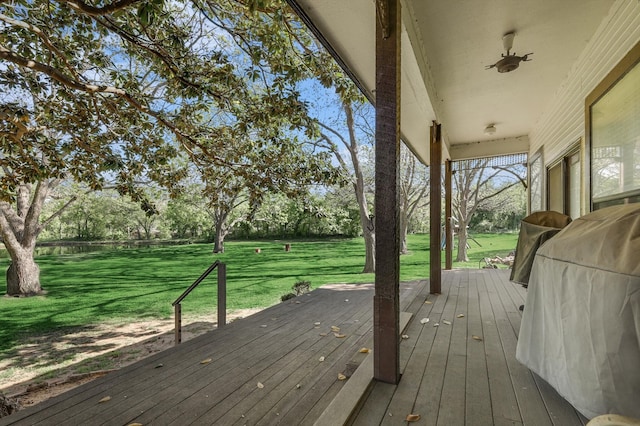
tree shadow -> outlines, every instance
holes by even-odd
[[[42,383],[50,380],[59,382],[72,376],[117,369],[168,348],[174,346],[174,331],[170,328],[173,321],[167,320],[160,326],[155,322],[146,329],[142,324],[130,331],[119,330],[115,331],[106,330],[100,326],[71,327],[50,333],[29,337],[7,355],[2,363],[3,370],[25,369],[44,372],[21,383],[6,386],[7,394],[25,392],[29,389],[38,388],[34,383]],[[182,333],[183,341],[217,328],[215,322],[194,321],[183,326]]]

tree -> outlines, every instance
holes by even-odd
[[[206,211],[206,199],[202,196],[203,192],[202,185],[194,183],[190,185],[184,185],[182,191],[169,200],[163,218],[167,225],[170,229],[173,236],[177,238],[199,238],[203,237],[210,238],[211,220]]]
[[[520,184],[526,189],[525,175],[526,169],[520,165],[508,167],[488,167],[490,159],[467,160],[458,164],[462,165],[456,169],[452,180],[454,192],[453,201],[453,208],[457,219],[458,233],[458,247],[456,261],[468,261],[467,251],[468,233],[468,228],[474,215],[479,208],[508,189]]]
[[[526,216],[526,192],[519,186],[514,186],[502,192],[497,196],[488,200],[477,209],[469,225],[470,229],[476,232],[498,232],[518,230],[522,218]],[[488,191],[496,191],[499,189],[492,184]]]
[[[426,207],[429,203],[429,175],[427,167],[419,163],[411,151],[404,144],[401,146],[400,167],[400,194],[399,198],[400,208],[400,226],[401,246],[400,253],[404,254],[408,253],[407,238],[408,228],[412,218],[418,209]]]
[[[296,159],[286,163],[289,136],[283,131],[298,128],[314,129],[294,84],[301,60],[294,57],[288,62],[271,60],[266,52],[280,55],[283,33],[272,31],[275,21],[266,19],[254,2],[219,1],[213,2],[116,1],[94,4],[76,0],[41,2],[19,0],[0,4],[0,166],[1,231],[12,260],[7,285],[9,294],[31,295],[40,291],[39,274],[33,258],[33,246],[45,223],[39,216],[50,189],[69,177],[97,191],[113,184],[121,194],[128,194],[151,215],[156,208],[145,195],[144,187],[150,180],[176,191],[175,185],[185,177],[184,162],[172,160],[181,155],[204,171],[212,164],[246,180],[249,193],[288,187],[292,176],[273,171],[274,165],[285,163],[293,170]],[[297,172],[314,181],[326,178],[326,167],[305,168],[304,163]],[[223,120],[215,120],[219,112],[226,114]],[[239,25],[227,26],[237,18]]]
[[[408,254],[407,235],[414,217],[429,205],[429,175],[427,166],[419,162],[413,153],[408,149],[406,145],[401,144],[400,151],[400,170],[399,193],[399,226],[401,246],[400,254]],[[375,163],[375,152],[369,145],[365,145],[360,148],[365,154],[367,161],[363,168],[365,179],[369,188],[372,189],[375,179],[374,172],[374,168],[369,166]],[[373,139],[373,133],[369,136]]]
[[[311,79],[317,81],[326,89],[331,89],[337,98],[337,107],[344,115],[344,121],[339,130],[336,125],[318,116],[316,123],[307,123],[307,136],[316,135],[316,124],[320,127],[320,136],[315,146],[328,151],[335,156],[343,173],[350,175],[359,209],[361,227],[365,242],[366,257],[363,272],[375,272],[375,233],[366,195],[366,191],[358,156],[358,145],[365,134],[358,134],[355,114],[371,107],[348,76],[341,70],[327,51],[318,43],[293,11],[282,0],[250,0],[250,8],[260,10],[268,25],[263,27],[264,31],[251,31],[258,41],[267,44],[274,42],[273,34],[277,34],[277,48],[269,50],[269,56],[256,50],[252,41],[244,37],[248,32],[247,27],[237,26],[229,31],[239,36],[238,42],[242,49],[268,63],[274,69],[286,69],[287,80],[308,84]],[[343,155],[339,146],[346,148],[349,153]],[[222,21],[220,17],[229,18],[229,15],[218,15],[218,21]],[[225,20],[225,28],[230,28]]]
[[[328,124],[320,122],[321,136],[317,143],[318,146],[331,152],[335,157],[345,175],[351,175],[351,181],[359,210],[360,223],[365,243],[365,262],[363,273],[375,272],[375,231],[373,217],[369,208],[369,203],[367,199],[367,189],[360,156],[360,146],[364,143],[372,144],[373,140],[370,132],[357,132],[354,112],[362,113],[368,107],[362,97],[358,102],[357,98],[343,98],[339,99],[344,118],[344,126],[346,135]],[[360,114],[360,118],[365,118],[364,114]]]
[[[246,190],[244,179],[231,175],[221,174],[216,180],[213,176],[206,180],[206,185],[210,187],[214,185],[216,189],[205,191],[209,196],[206,203],[205,210],[213,224],[214,232],[214,253],[220,253],[224,252],[224,240],[234,227],[238,223],[249,216],[251,212],[249,203],[250,195]],[[254,193],[254,199],[262,199],[265,195]],[[254,212],[256,207],[254,204],[253,210]],[[260,201],[254,201],[256,204]]]
[[[12,295],[34,295],[42,293],[39,278],[39,267],[34,259],[34,251],[37,237],[42,230],[59,212],[55,213],[43,222],[39,223],[33,218],[39,218],[45,200],[51,189],[60,184],[58,179],[42,180],[35,185],[25,183],[18,186],[16,191],[15,210],[11,204],[5,201],[0,201],[0,229],[5,247],[12,261],[7,271],[7,294]]]

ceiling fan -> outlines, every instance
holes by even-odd
[[[511,54],[511,49],[513,46],[513,41],[515,36],[515,32],[509,32],[503,36],[503,45],[507,55],[502,54],[502,59],[493,64],[486,67],[488,69],[496,68],[501,73],[505,73],[510,72],[518,68],[521,62],[532,61],[528,57],[534,53],[529,53],[522,56],[517,56],[515,53]]]

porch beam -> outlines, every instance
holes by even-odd
[[[374,306],[374,378],[380,381],[394,384],[398,383],[400,377],[399,356],[400,331],[399,326],[399,277],[400,265],[399,254],[400,250],[398,202],[400,141],[400,51],[401,29],[400,0],[376,0],[376,136],[375,159],[375,229],[376,233],[375,254],[376,264]]]
[[[529,139],[527,135],[515,137],[498,139],[480,142],[460,143],[452,144],[449,150],[451,159],[455,161],[460,160],[495,156],[504,155],[517,154],[529,151]]]
[[[445,242],[445,270],[452,270],[453,248],[453,239],[452,206],[452,160],[446,160],[445,163]]]
[[[441,215],[442,211],[441,200],[442,193],[441,174],[442,150],[441,125],[433,121],[430,133],[430,235],[430,293],[435,294],[441,292]]]

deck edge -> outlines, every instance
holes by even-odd
[[[373,374],[373,357],[370,352],[329,405],[325,409],[313,425],[316,426],[327,426],[346,425],[354,410],[358,406],[364,395],[366,395],[374,379]],[[400,332],[403,332],[413,315],[411,312],[400,312]]]

